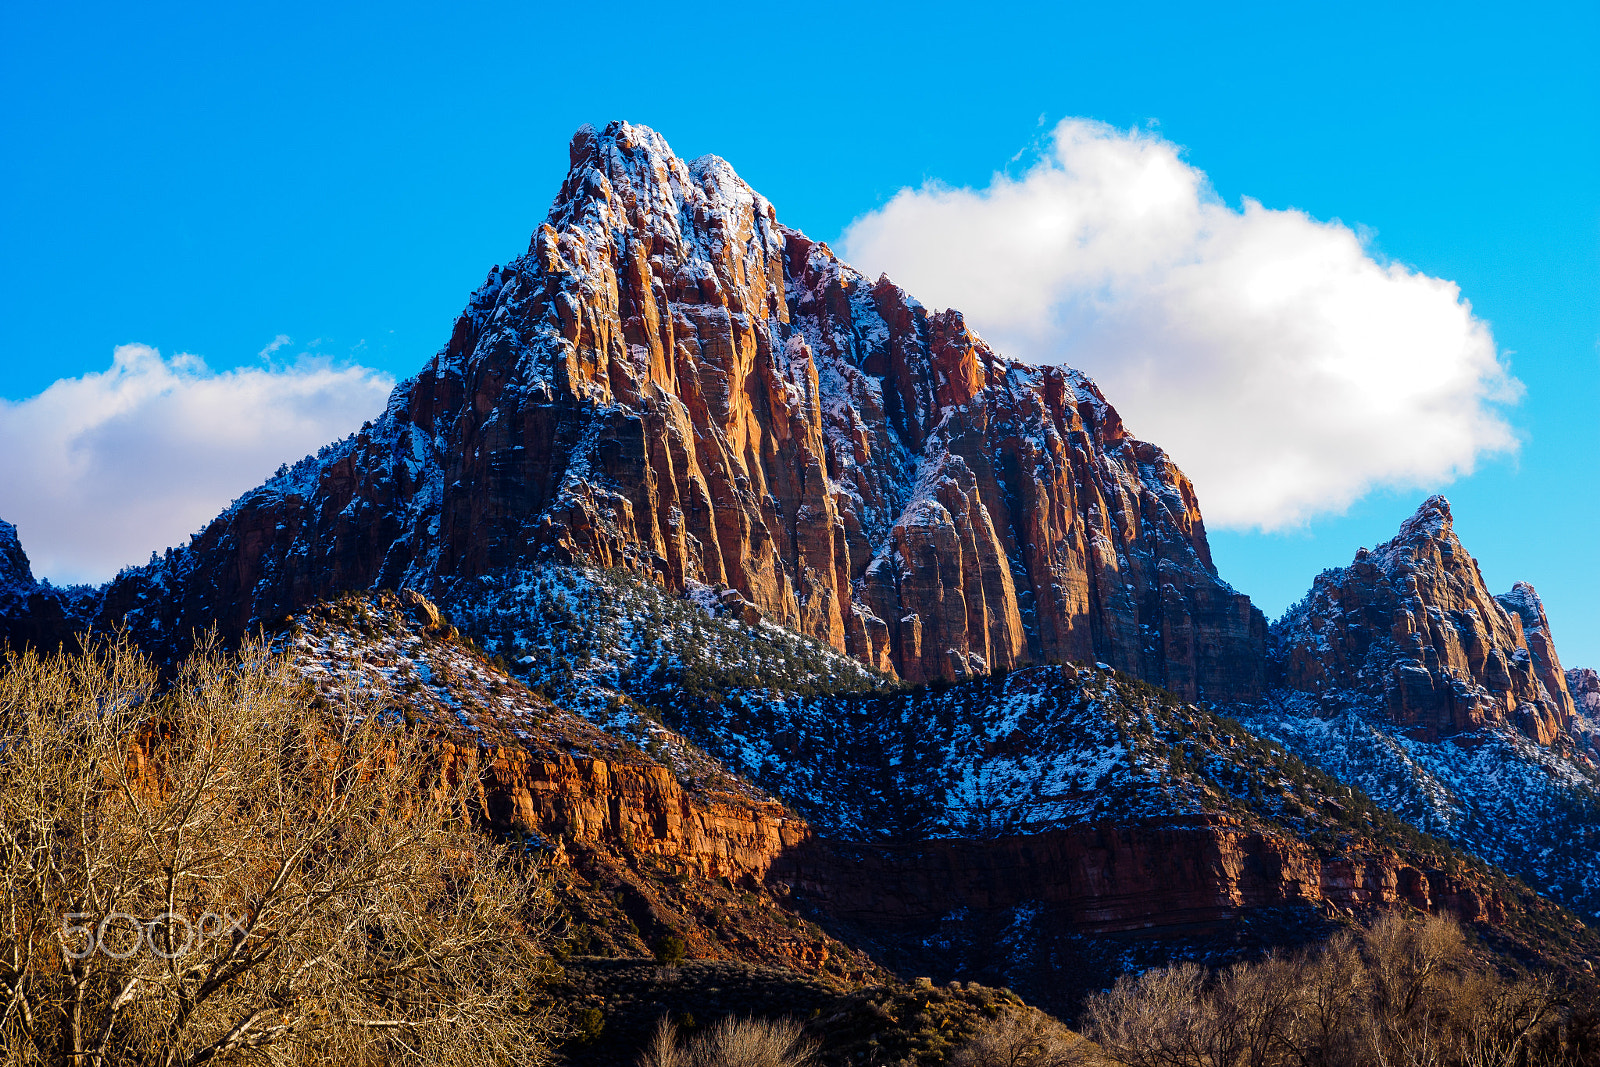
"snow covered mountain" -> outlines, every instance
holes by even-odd
[[[869,281],[816,242],[778,223],[775,209],[715,156],[685,163],[650,129],[618,123],[573,137],[570,172],[526,255],[489,273],[436,358],[394,392],[382,418],[250,492],[167,559],[126,572],[88,602],[57,605],[77,625],[125,620],[148,642],[180,650],[192,630],[215,622],[230,636],[347,589],[412,586],[437,595],[453,580],[486,576],[548,558],[629,567],[679,592],[696,583],[733,588],[757,613],[909,681],[957,678],[1044,659],[1098,660],[1193,699],[1251,698],[1262,690],[1265,619],[1216,575],[1192,485],[1159,448],[1133,438],[1091,381],[1072,371],[1003,360],[952,311],[930,312],[885,278]],[[33,621],[10,616],[7,631],[25,633]]]
[[[1490,919],[1520,892],[1499,874],[1389,818],[1389,812],[1511,870],[1587,914],[1600,914],[1596,750],[1600,681],[1561,667],[1538,596],[1527,585],[1495,598],[1453,532],[1448,503],[1431,498],[1390,542],[1325,575],[1270,633],[1260,612],[1215,573],[1194,488],[1160,448],[1132,437],[1109,402],[1081,373],[1002,359],[951,310],[932,312],[886,279],[868,280],[796,230],[716,156],[685,163],[652,130],[619,122],[572,138],[570,172],[525,255],[489,273],[438,355],[393,393],[384,415],[245,494],[185,545],[94,590],[36,584],[13,528],[0,522],[0,640],[42,646],[119,624],[169,660],[212,624],[230,638],[294,618],[321,643],[295,646],[429,718],[446,720],[497,759],[605,762],[655,784],[665,826],[714,795],[801,819],[821,853],[781,840],[751,870],[811,893],[837,919],[920,931],[905,944],[1022,945],[1048,926],[1040,960],[1077,938],[1282,907],[1296,915],[1405,904]],[[493,660],[493,678],[447,649],[428,661],[347,619],[320,632],[317,612],[349,593],[422,591]],[[465,705],[499,709],[502,677],[531,688],[493,729]],[[461,685],[440,688],[429,663],[455,663]],[[538,725],[552,700],[571,730]]]
[[[1307,597],[1272,627],[1275,685],[1262,703],[1237,710],[1249,729],[1276,741],[1419,828],[1453,841],[1588,915],[1600,914],[1600,774],[1594,761],[1593,725],[1574,705],[1568,679],[1584,685],[1587,673],[1562,671],[1538,594],[1523,582],[1502,596],[1489,595],[1476,562],[1455,535],[1448,502],[1433,496],[1403,524],[1393,541],[1357,553],[1352,566],[1320,574]]]

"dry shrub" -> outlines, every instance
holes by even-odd
[[[803,1036],[803,1028],[798,1022],[788,1019],[772,1020],[730,1016],[722,1019],[706,1032],[681,1043],[676,1028],[667,1018],[661,1019],[638,1061],[640,1067],[806,1067],[815,1060],[817,1046]]]
[[[952,1067],[1077,1067],[1091,1063],[1090,1050],[1083,1039],[1040,1011],[1026,1008],[1012,1008],[988,1023],[954,1052],[950,1060]]]
[[[1100,1045],[1107,1062],[1134,1067],[1529,1067],[1579,1062],[1576,1049],[1562,1039],[1560,1001],[1551,982],[1538,979],[1509,980],[1473,957],[1460,926],[1438,915],[1414,920],[1392,912],[1354,934],[1338,934],[1315,953],[1237,964],[1213,975],[1188,963],[1124,978],[1113,989],[1090,1000],[1085,1013],[1085,1032]]]
[[[316,707],[284,660],[253,644],[236,656],[203,645],[169,686],[160,686],[149,661],[123,640],[80,655],[16,655],[0,666],[0,1035],[6,1064],[99,1067],[217,1063],[538,1063],[546,1059],[551,1020],[537,990],[546,895],[537,878],[513,866],[470,826],[467,782],[442,782],[437,748],[389,715]]]

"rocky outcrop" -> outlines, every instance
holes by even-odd
[[[1574,668],[1565,671],[1565,680],[1576,711],[1593,721],[1600,721],[1600,674],[1589,668]]]
[[[954,311],[930,312],[884,277],[872,282],[839,261],[827,247],[781,225],[772,206],[715,156],[685,163],[652,130],[620,123],[574,136],[569,175],[525,256],[489,274],[438,356],[394,393],[381,419],[245,496],[178,553],[110,583],[94,612],[100,622],[127,619],[144,638],[174,645],[213,620],[231,635],[344,589],[416,585],[443,597],[452,583],[548,555],[639,569],[678,591],[691,582],[726,586],[757,612],[912,681],[954,678],[1040,659],[1099,660],[1191,698],[1249,699],[1262,689],[1265,624],[1255,608],[1216,576],[1193,486],[1157,446],[1133,438],[1093,383],[1071,370],[1019,365],[994,353]]]
[[[463,771],[478,780],[484,810],[496,826],[530,831],[564,842],[623,846],[637,853],[673,857],[701,878],[764,882],[776,859],[811,837],[810,827],[775,802],[762,802],[729,794],[696,796],[682,789],[669,768],[643,760],[615,760],[567,754],[539,758],[518,745],[481,750],[457,748]]]
[[[1542,744],[1550,744],[1570,726],[1573,708],[1541,603],[1531,586],[1521,583],[1499,598],[1489,595],[1477,564],[1454,534],[1449,502],[1435,495],[1403,523],[1396,538],[1372,550],[1360,549],[1350,567],[1323,572],[1307,597],[1274,626],[1274,657],[1284,685],[1316,696],[1331,710],[1354,705],[1376,705],[1397,725],[1429,740],[1479,729],[1489,723],[1509,723]]]
[[[1532,660],[1534,672],[1553,705],[1558,709],[1558,717],[1562,729],[1570,725],[1573,702],[1551,634],[1549,621],[1541,600],[1531,584],[1518,581],[1508,593],[1496,595],[1495,600],[1521,623],[1525,643]]]
[[[35,584],[28,558],[23,551],[14,525],[0,519],[0,596],[23,594],[32,589]]]

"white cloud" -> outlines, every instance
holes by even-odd
[[[957,307],[1000,352],[1034,362],[1071,364],[1094,376],[1134,432],[1163,446],[1195,481],[1210,525],[1280,529],[1345,507],[1374,487],[1431,488],[1471,471],[1481,455],[1514,451],[1518,442],[1496,405],[1516,401],[1522,389],[1498,358],[1488,325],[1475,317],[1455,284],[1377,258],[1362,236],[1346,226],[1246,200],[1237,211],[1215,197],[1204,174],[1181,160],[1179,147],[1156,135],[1070,118],[1054,128],[1051,152],[1017,179],[997,173],[985,190],[954,189],[936,184],[903,190],[881,209],[853,222],[843,240],[848,259],[874,274],[881,270],[929,305]]]
[[[211,371],[200,357],[182,354],[167,358],[146,345],[118,346],[109,370],[58,380],[34,397],[0,404],[0,518],[15,523],[36,575],[61,583],[105,580],[126,564],[143,562],[151,550],[181,543],[241,493],[264,480],[284,461],[291,462],[348,433],[382,410],[394,381],[386,375],[365,367],[336,367],[326,360],[305,358],[284,367]]]
[[[259,352],[258,356],[264,359],[269,358],[281,348],[291,343],[291,339],[288,335],[280,333]]]

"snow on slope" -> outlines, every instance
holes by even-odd
[[[398,713],[411,720],[443,728],[459,742],[487,745],[517,745],[537,755],[604,759],[611,762],[652,762],[668,767],[687,790],[694,793],[730,793],[758,801],[770,799],[671,730],[640,712],[628,712],[626,699],[613,696],[607,715],[612,729],[601,730],[588,719],[527,688],[449,627],[426,627],[392,594],[354,594],[317,606],[298,616],[276,642],[314,686],[318,698],[357,714]]]
[[[551,564],[454,584],[441,606],[492,655],[539,692],[612,734],[655,728],[688,751],[700,752],[786,802],[827,835],[858,840],[978,837],[1034,832],[1092,822],[1220,817],[1311,836],[1406,838],[1411,832],[1383,816],[1361,797],[1227,719],[1100,665],[1031,667],[951,686],[905,688],[819,642],[765,622],[742,623],[737,595],[700,585],[681,598],[629,573]]]
[[[1542,747],[1507,724],[1493,724],[1471,734],[1435,741],[1418,740],[1399,730],[1358,694],[1348,694],[1342,712],[1320,715],[1316,699],[1293,691],[1277,691],[1260,710],[1234,710],[1247,729],[1279,743],[1331,776],[1362,791],[1386,810],[1426,832],[1445,839],[1526,880],[1531,886],[1590,917],[1600,911],[1600,778],[1592,763],[1566,746]]]

